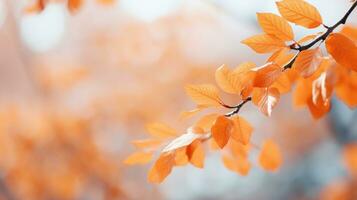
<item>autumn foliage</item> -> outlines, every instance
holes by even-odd
[[[268,117],[272,115],[274,108],[278,105],[280,96],[293,90],[293,102],[296,107],[307,107],[314,119],[319,119],[328,113],[331,107],[331,100],[333,93],[353,110],[357,105],[357,40],[356,36],[357,30],[351,26],[345,25],[349,16],[357,6],[357,1],[352,2],[351,7],[341,19],[331,26],[325,24],[317,8],[303,0],[283,0],[276,2],[280,15],[272,13],[257,13],[257,19],[263,33],[249,37],[241,42],[257,53],[271,54],[265,63],[260,65],[250,62],[243,63],[234,68],[223,65],[217,69],[215,73],[216,85],[210,84],[187,85],[185,89],[187,94],[197,106],[195,109],[181,113],[181,119],[185,120],[208,108],[213,108],[219,111],[201,116],[196,123],[180,134],[175,129],[161,123],[147,124],[147,130],[152,137],[144,140],[132,141],[137,150],[123,162],[130,165],[137,164],[145,164],[154,159],[156,152],[157,158],[148,174],[148,181],[156,183],[160,183],[169,175],[174,167],[190,164],[203,169],[206,149],[220,150],[222,154],[222,162],[226,168],[243,176],[247,175],[253,166],[250,154],[253,150],[260,152],[258,156],[258,165],[268,171],[275,171],[279,169],[283,162],[282,154],[278,145],[272,140],[268,138],[261,144],[256,144],[251,138],[254,128],[239,112],[242,107],[251,101],[260,112]],[[327,30],[296,39],[291,23],[309,29],[313,29],[322,26]],[[228,105],[220,94],[221,92],[238,97],[242,100],[235,105]],[[355,159],[348,158],[349,166],[355,169]]]

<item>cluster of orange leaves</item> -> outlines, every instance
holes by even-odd
[[[85,0],[34,0],[36,1],[32,4],[25,8],[25,12],[28,13],[37,13],[43,11],[48,3],[53,2],[62,2],[66,3],[68,10],[72,13],[73,13],[80,9],[83,5]],[[113,4],[116,1],[114,0],[95,0],[99,3],[105,5]]]
[[[96,145],[92,129],[93,119],[84,117],[61,109],[61,111],[45,106],[39,106],[25,107],[14,104],[12,106],[2,107],[0,111],[0,147],[0,167],[3,173],[3,178],[0,186],[6,185],[7,189],[2,188],[2,195],[7,194],[5,199],[74,199],[89,192],[86,188],[92,185],[97,185],[102,188],[103,194],[106,199],[116,199],[124,196],[118,182],[118,163],[104,156],[104,152]]]
[[[209,107],[222,107],[231,110],[225,114],[214,113],[202,116],[192,127],[187,129],[185,134],[179,135],[173,128],[159,123],[149,124],[146,129],[154,138],[132,142],[138,151],[129,156],[124,162],[128,164],[144,164],[152,161],[156,149],[161,149],[159,156],[148,174],[148,181],[156,183],[160,183],[169,175],[173,167],[185,165],[189,163],[199,168],[204,167],[205,148],[204,144],[210,143],[210,149],[222,149],[222,160],[227,169],[242,175],[247,175],[251,167],[249,153],[252,148],[260,150],[259,163],[262,168],[269,171],[276,171],[282,163],[282,157],[278,146],[270,139],[266,139],[261,148],[250,140],[253,128],[243,117],[237,115],[240,109],[251,100],[265,116],[270,116],[281,95],[289,92],[295,82],[294,102],[296,106],[307,106],[314,118],[318,119],[327,113],[330,109],[330,100],[334,89],[339,98],[352,108],[357,105],[357,37],[357,30],[345,25],[340,33],[333,32],[338,26],[345,23],[348,16],[356,6],[357,2],[354,3],[345,19],[332,27],[325,26],[319,11],[312,5],[302,0],[284,0],[276,3],[281,16],[271,13],[257,13],[259,23],[265,34],[256,35],[241,41],[258,53],[272,53],[265,64],[257,67],[254,63],[249,62],[243,63],[232,70],[224,65],[217,69],[215,75],[217,86],[226,93],[240,96],[242,101],[235,106],[227,105],[220,96],[218,88],[212,84],[190,85],[186,86],[186,92],[197,105],[196,109],[182,113],[182,118],[188,118]],[[289,22],[310,29],[316,28],[323,25],[327,30],[323,33],[308,35],[298,41],[294,40],[294,32]],[[325,42],[328,55],[324,56],[320,46]]]

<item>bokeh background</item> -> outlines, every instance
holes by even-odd
[[[344,200],[345,196],[336,197],[332,195],[348,189],[357,190],[356,180],[352,179],[343,160],[343,147],[357,139],[357,113],[334,98],[331,114],[318,121],[314,121],[307,109],[297,110],[293,108],[291,95],[284,96],[270,119],[264,116],[251,105],[244,108],[241,113],[255,126],[253,140],[258,143],[268,136],[274,138],[282,149],[284,158],[284,166],[277,173],[267,173],[255,166],[247,177],[242,177],[225,169],[217,152],[208,153],[203,171],[190,166],[175,169],[165,182],[159,185],[149,184],[146,179],[149,166],[124,166],[121,161],[135,149],[130,144],[131,140],[148,137],[144,128],[146,123],[156,121],[165,122],[181,130],[190,123],[178,120],[180,112],[195,107],[184,93],[184,85],[188,83],[214,83],[214,69],[223,64],[233,67],[244,61],[251,61],[262,65],[267,56],[259,55],[240,43],[246,37],[261,32],[256,21],[256,12],[277,12],[274,0],[121,0],[100,4],[94,0],[86,0],[84,5],[74,13],[70,13],[62,1],[50,3],[42,13],[23,13],[24,8],[32,1],[22,0],[0,0],[0,199],[94,199],[157,199],[188,200],[192,199],[295,200],[329,199]],[[342,17],[351,4],[348,0],[310,0],[319,10],[326,24],[331,25]],[[312,31],[293,26],[298,38]],[[348,21],[356,26],[357,14],[353,13]]]

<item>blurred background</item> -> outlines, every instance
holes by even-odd
[[[343,148],[357,140],[357,114],[335,98],[331,114],[318,121],[314,121],[307,109],[297,110],[293,108],[291,95],[285,95],[270,118],[266,118],[250,105],[244,108],[241,113],[255,126],[253,140],[258,143],[268,136],[274,138],[282,148],[284,159],[284,166],[277,173],[267,173],[255,166],[247,177],[242,177],[225,169],[217,152],[209,152],[203,170],[189,166],[174,169],[171,175],[160,185],[149,184],[146,179],[149,166],[124,166],[121,161],[135,149],[130,144],[131,140],[148,137],[144,128],[147,122],[164,121],[182,131],[190,123],[177,120],[180,112],[195,107],[184,92],[183,86],[188,83],[214,83],[214,70],[223,63],[233,67],[244,61],[252,61],[261,65],[268,55],[258,55],[239,42],[247,37],[261,32],[256,20],[256,12],[277,12],[274,0],[86,0],[81,8],[73,13],[69,12],[64,2],[59,0],[49,3],[41,13],[25,13],[24,9],[33,2],[28,0],[0,0],[0,199],[43,199],[47,200],[68,199],[92,200],[103,199],[168,199],[172,200],[209,199],[272,200],[354,199],[349,194],[357,189],[356,181],[347,169],[343,159]],[[342,17],[351,4],[348,0],[309,0],[319,9],[326,25],[332,25]],[[298,38],[313,32],[293,26]],[[355,11],[348,21],[356,24],[357,16]]]

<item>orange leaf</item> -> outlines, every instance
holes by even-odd
[[[282,163],[282,157],[278,146],[271,140],[266,140],[263,145],[261,152],[259,156],[259,163],[262,168],[268,171],[275,171],[280,168],[280,167]]]
[[[153,156],[153,153],[149,152],[138,152],[131,154],[124,162],[125,164],[130,165],[141,164],[145,164],[151,161]]]
[[[146,125],[146,130],[153,136],[159,138],[164,138],[173,137],[177,136],[177,131],[174,129],[162,123],[151,123]]]
[[[239,94],[241,91],[242,87],[240,82],[241,76],[240,78],[239,74],[233,74],[231,70],[229,69],[224,65],[223,65],[217,69],[215,73],[215,78],[218,85],[222,90],[228,93],[233,94]]]
[[[117,0],[95,0],[99,3],[104,5],[108,5],[115,4],[113,3]]]
[[[290,49],[288,48],[281,48],[272,54],[267,61],[267,63],[272,62],[270,63],[275,63],[281,67],[285,66],[288,63],[295,57],[295,55],[291,53],[289,53]]]
[[[189,111],[184,111],[180,113],[179,119],[182,120],[187,119],[193,116],[199,112],[205,109],[206,108],[208,107],[202,106],[196,106],[198,107],[194,109]]]
[[[327,101],[325,102],[320,98],[316,100],[318,101],[314,102],[313,102],[312,98],[309,98],[307,102],[308,107],[310,112],[314,118],[314,119],[318,119],[322,117],[330,111],[330,101]]]
[[[205,130],[210,130],[211,126],[212,127],[216,120],[219,114],[215,113],[211,114],[209,114],[204,116],[197,121],[195,125],[198,127],[200,127],[204,129]]]
[[[68,6],[69,11],[73,13],[74,12],[75,12],[82,6],[83,2],[83,0],[68,0],[67,6]]]
[[[310,82],[304,79],[301,79],[297,82],[295,90],[293,94],[293,103],[295,107],[302,107],[306,105],[308,101],[311,97],[312,96],[311,92],[312,90],[312,86]]]
[[[265,34],[261,34],[263,35],[256,35],[246,39],[242,41],[242,43],[247,45],[251,48],[258,53],[267,53],[272,52],[276,50],[286,46],[284,42],[284,41],[281,40],[273,36]]]
[[[180,148],[175,151],[175,165],[178,166],[183,166],[187,164],[189,160],[188,161],[188,156],[186,154],[186,147],[182,147],[184,148]]]
[[[211,131],[213,137],[218,145],[221,149],[226,145],[230,137],[231,128],[232,128],[232,121],[224,116],[219,116],[216,120],[214,125],[212,126]]]
[[[291,82],[286,72],[283,72],[274,82],[271,87],[277,88],[279,90],[280,94],[283,94],[289,92],[291,88]]]
[[[270,13],[257,13],[257,15],[258,21],[263,30],[266,34],[272,35],[284,41],[290,41],[294,39],[294,36],[293,31],[289,23],[283,18],[277,15]]]
[[[250,161],[244,158],[239,157],[235,159],[232,158],[228,156],[224,155],[223,154],[222,159],[223,163],[226,168],[243,176],[249,175],[248,174],[250,170],[251,166]]]
[[[242,143],[235,140],[230,140],[228,145],[232,155],[235,157],[237,157],[248,158],[248,154],[250,149],[250,145],[249,144],[245,145]]]
[[[205,85],[188,85],[185,87],[187,95],[189,95],[194,102],[199,105],[204,106],[219,106],[221,105],[221,101],[219,96],[217,88],[213,85],[207,84],[203,84]]]
[[[357,106],[357,95],[355,95],[357,92],[357,72],[352,71],[350,72],[345,72],[345,70],[343,74],[342,81],[338,84],[336,85],[335,89],[337,97],[339,98],[346,103],[349,107],[354,108]],[[341,72],[344,70],[338,70]]]
[[[252,69],[255,73],[253,84],[254,87],[268,87],[279,77],[282,72],[282,68],[276,64],[274,63],[266,63],[265,65]]]
[[[165,154],[161,154],[159,158],[155,163],[154,165],[150,170],[148,174],[148,181],[152,183],[160,183],[170,174],[175,163],[175,159],[174,154],[170,153],[163,153]]]
[[[357,143],[352,143],[347,145],[346,145],[343,150],[343,155],[345,163],[350,173],[354,175],[357,175]]]
[[[299,72],[301,76],[305,77],[306,78],[310,76],[317,70],[321,63],[323,57],[320,49],[318,46],[318,48],[306,50],[299,53],[293,65],[293,69]]]
[[[147,148],[157,148],[164,142],[160,139],[147,139],[145,140],[136,140],[131,142],[133,145],[140,149]]]
[[[276,2],[278,8],[280,13],[283,17],[289,21],[298,25],[300,25],[307,28],[315,28],[321,25],[322,23],[322,19],[320,14],[318,10],[312,5],[302,0],[284,0],[282,1]]]
[[[346,25],[342,27],[341,33],[343,34],[356,42],[357,42],[357,28],[350,26]]]
[[[272,111],[273,109],[277,104],[280,98],[280,94],[278,89],[274,88],[262,88],[260,89],[258,88],[253,91],[252,98],[253,103],[259,107],[260,112],[261,112],[267,116],[271,116]]]
[[[344,35],[339,33],[333,33],[327,38],[326,42],[326,46],[327,50],[332,56],[339,64],[352,70],[357,71],[357,45],[350,39]]]
[[[233,128],[231,136],[233,139],[244,144],[244,145],[249,144],[251,135],[253,130],[252,126],[249,124],[250,123],[243,118],[238,116],[236,117],[232,117],[231,119],[233,123]]]
[[[300,41],[299,39],[297,43],[301,45],[305,43],[306,42],[310,41],[314,39],[322,33],[320,32],[321,33],[307,35],[300,39]]]
[[[186,152],[189,160],[192,164],[198,168],[203,168],[204,166],[204,161],[205,153],[201,143],[201,141],[197,140],[188,146]]]
[[[46,5],[46,1],[44,0],[36,0],[35,3],[25,8],[25,13],[36,13],[40,12],[44,10]]]

